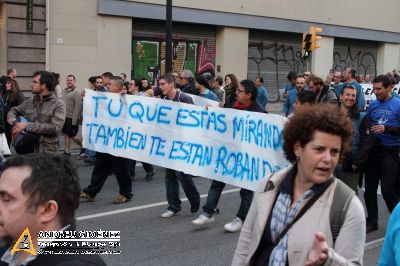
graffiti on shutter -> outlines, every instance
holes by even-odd
[[[287,79],[287,75],[290,71],[294,71],[295,73],[302,74],[307,68],[307,62],[301,59],[301,52],[299,51],[300,45],[293,45],[275,42],[274,43],[266,42],[258,42],[250,41],[249,43],[248,70],[248,78],[253,80],[258,76],[262,76],[266,82],[265,85],[268,91],[268,96],[270,101],[275,101],[282,100],[278,89],[282,89],[288,81]]]

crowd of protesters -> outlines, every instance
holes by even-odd
[[[328,262],[343,265],[361,265],[366,234],[379,228],[377,195],[379,183],[388,210],[393,215],[390,219],[380,262],[382,266],[399,264],[399,227],[398,221],[400,194],[400,98],[391,89],[400,82],[400,74],[396,71],[374,77],[358,74],[348,66],[343,72],[331,70],[325,79],[307,71],[300,75],[294,72],[287,73],[288,83],[284,88],[282,114],[288,118],[283,135],[285,158],[293,164],[261,183],[256,192],[241,188],[240,192],[241,202],[233,220],[223,226],[227,232],[241,232],[232,265],[291,265],[294,261],[309,265],[321,265]],[[133,196],[136,161],[83,148],[79,132],[82,115],[84,91],[75,85],[75,75],[68,74],[65,81],[66,87],[62,88],[59,74],[45,71],[35,72],[31,83],[33,98],[25,98],[18,84],[16,69],[10,69],[5,77],[1,77],[0,118],[0,130],[6,145],[19,154],[32,153],[57,153],[59,149],[59,134],[63,133],[64,143],[63,155],[71,157],[70,144],[72,139],[79,147],[79,158],[94,165],[90,184],[80,191],[80,201],[93,202],[109,176],[114,173],[118,182],[119,192],[113,202],[119,204],[129,202]],[[268,113],[268,91],[264,86],[264,79],[260,75],[253,80],[240,80],[233,74],[228,74],[224,77],[208,74],[196,75],[188,69],[179,72],[172,72],[161,76],[155,81],[145,77],[128,80],[126,74],[115,75],[108,71],[88,78],[89,88],[95,91],[157,98],[185,103],[194,104],[190,94],[218,102],[221,108],[231,108],[251,112]],[[192,176],[177,170],[165,169],[165,186],[168,209],[160,215],[164,218],[174,217],[182,211],[179,190],[179,183],[191,204],[190,213],[196,213],[200,208],[200,196]],[[225,183],[212,180],[202,213],[192,222],[196,227],[212,223]],[[336,205],[343,204],[335,201],[336,194],[348,199],[339,232],[334,232],[327,227],[330,223],[329,211]],[[361,83],[372,84],[376,98],[365,111],[366,103]],[[145,172],[144,181],[152,181],[155,174],[154,165],[142,162]],[[364,188],[366,215],[358,198],[359,188]],[[1,161],[6,160],[9,152],[1,154]],[[315,216],[322,217],[318,222]]]

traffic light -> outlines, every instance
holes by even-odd
[[[303,33],[303,35],[302,50],[301,55],[303,59],[307,59],[311,55],[312,41],[312,34],[308,33]]]
[[[323,38],[322,37],[316,34],[318,34],[322,32],[322,28],[314,27],[310,27],[309,33],[311,34],[311,51],[312,51],[317,48],[319,48],[322,46],[317,42],[319,41]]]

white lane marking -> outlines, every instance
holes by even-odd
[[[162,202],[155,203],[139,206],[129,208],[121,209],[105,212],[77,217],[77,220],[80,221],[92,219],[117,214],[135,211],[140,210],[166,205],[169,204],[166,201]],[[366,250],[371,249],[378,246],[383,243],[384,239],[385,238],[381,238],[366,243],[365,248]],[[222,194],[226,194],[240,191],[240,188],[235,188],[237,189],[232,189],[223,191]],[[203,194],[199,196],[202,198],[206,198],[208,194]],[[186,198],[182,198],[181,201],[183,202],[189,200]]]
[[[160,206],[167,205],[167,201],[163,201],[165,202],[161,202],[155,203],[139,206],[122,209],[115,210],[111,211],[98,213],[94,214],[77,217],[77,221],[81,221],[96,218],[117,214],[129,212],[146,209]],[[226,194],[240,191],[240,188],[235,188],[237,189],[232,189],[223,191],[222,194]],[[200,198],[204,198],[207,197],[207,194],[204,194],[200,195]],[[188,199],[186,198],[182,198],[181,201],[188,201]]]
[[[368,250],[373,248],[378,247],[382,244],[383,244],[384,238],[378,238],[380,239],[376,239],[366,243],[365,246],[365,250]]]

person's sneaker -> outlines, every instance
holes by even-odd
[[[69,156],[71,156],[71,152],[64,151],[63,154]]]
[[[165,218],[170,218],[172,217],[180,214],[180,211],[176,212],[175,212],[168,210],[160,215],[162,216],[160,217]]]
[[[192,221],[193,224],[196,225],[203,225],[214,222],[214,217],[206,217],[205,215],[201,214],[198,218]]]
[[[144,179],[145,182],[148,182],[153,181],[154,172],[150,172],[152,173],[147,173]]]
[[[87,193],[82,191],[81,191],[80,195],[80,199],[81,201],[92,202],[96,199]]]
[[[114,199],[113,203],[116,204],[122,204],[127,202],[131,200],[130,199],[123,195],[119,194],[116,199]]]
[[[233,221],[224,225],[224,229],[229,232],[233,232],[232,233],[240,231],[242,227],[243,222],[242,221],[240,218],[236,217]]]

